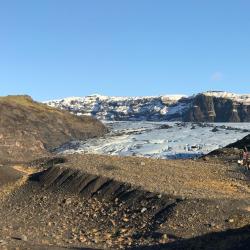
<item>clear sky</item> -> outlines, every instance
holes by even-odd
[[[0,95],[15,94],[28,94],[39,100],[44,100],[69,96],[82,96],[95,93],[107,95],[130,95],[190,94],[207,90],[224,90],[239,93],[250,93],[250,0],[39,0],[0,0]]]

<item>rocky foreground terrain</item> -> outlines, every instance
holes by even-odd
[[[103,135],[107,130],[104,125],[92,118],[78,118],[70,114],[36,103],[27,97],[9,97],[0,99],[1,124],[0,124],[2,145],[0,165],[0,249],[133,249],[249,249],[250,239],[250,172],[237,165],[240,149],[246,145],[250,150],[249,136],[234,144],[196,160],[161,160],[139,157],[123,157],[85,154],[53,155],[53,148],[67,140],[84,139]],[[37,142],[42,146],[33,149]],[[7,142],[7,138],[11,138],[12,144]]]
[[[132,157],[118,157],[91,155],[73,155],[60,158],[45,158],[21,165],[4,165],[0,167],[1,202],[0,209],[0,243],[1,249],[52,249],[191,249],[246,249],[250,241],[250,195],[249,174],[239,167],[232,158],[220,158],[211,156],[198,160],[160,160]]]
[[[180,95],[170,95],[146,97],[112,97],[99,95],[97,94],[84,97],[71,97],[59,100],[53,100],[45,102],[47,105],[69,111],[78,115],[88,115],[96,117],[99,119],[113,121],[140,121],[144,120],[149,121],[173,121],[196,122],[250,122],[250,94],[242,95],[217,91],[210,91],[190,96],[189,97]]]

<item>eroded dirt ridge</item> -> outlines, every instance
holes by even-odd
[[[119,221],[125,223],[130,221],[130,219],[123,217],[125,213],[128,217],[132,217],[134,221],[131,225],[127,224],[132,227],[137,227],[137,229],[141,229],[136,236],[137,237],[153,235],[155,230],[167,219],[169,213],[176,204],[181,202],[181,199],[173,198],[169,196],[146,191],[137,187],[108,178],[87,173],[79,170],[61,167],[59,166],[53,166],[31,177],[33,181],[38,181],[46,189],[52,189],[56,191],[61,191],[69,193],[74,193],[79,195],[86,199],[96,199],[100,201],[104,201],[106,205],[109,204],[110,206],[103,206],[104,210],[109,209],[105,213],[109,217],[109,213],[112,209],[117,210],[117,215],[115,219],[119,225]],[[123,211],[119,211],[121,207],[123,207]]]

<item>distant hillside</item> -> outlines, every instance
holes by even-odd
[[[48,155],[51,150],[58,146],[71,140],[78,139],[84,140],[85,139],[104,135],[107,130],[105,126],[94,118],[85,116],[79,117],[73,115],[68,112],[49,107],[49,106],[34,101],[28,96],[9,96],[5,97],[0,97],[0,162],[19,161],[28,161],[40,156]]]
[[[175,121],[198,122],[250,122],[250,94],[244,95],[239,95],[231,93],[215,91],[210,91],[188,97],[180,95],[159,96],[147,97],[111,97],[98,95],[94,95],[83,97],[71,97],[59,100],[54,100],[46,102],[47,105],[69,111],[78,115],[87,115],[96,117],[100,119],[109,120],[134,120],[138,121],[142,120],[153,121]]]

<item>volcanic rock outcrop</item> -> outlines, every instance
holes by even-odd
[[[250,103],[245,102],[241,99],[233,98],[229,95],[227,96],[205,93],[199,94],[194,97],[189,104],[190,108],[186,112],[183,117],[183,120],[189,122],[189,121],[196,122],[250,122]]]
[[[228,145],[227,148],[233,148],[244,149],[246,146],[249,151],[250,149],[250,134],[246,136],[242,139],[234,143]]]
[[[213,157],[220,158],[218,159],[223,159],[227,161],[236,162],[240,159],[241,159],[242,151],[242,150],[246,148],[249,150],[250,150],[250,134],[242,138],[242,139],[230,144],[223,148],[217,149],[211,152],[206,156],[202,157],[205,159],[210,156]]]

